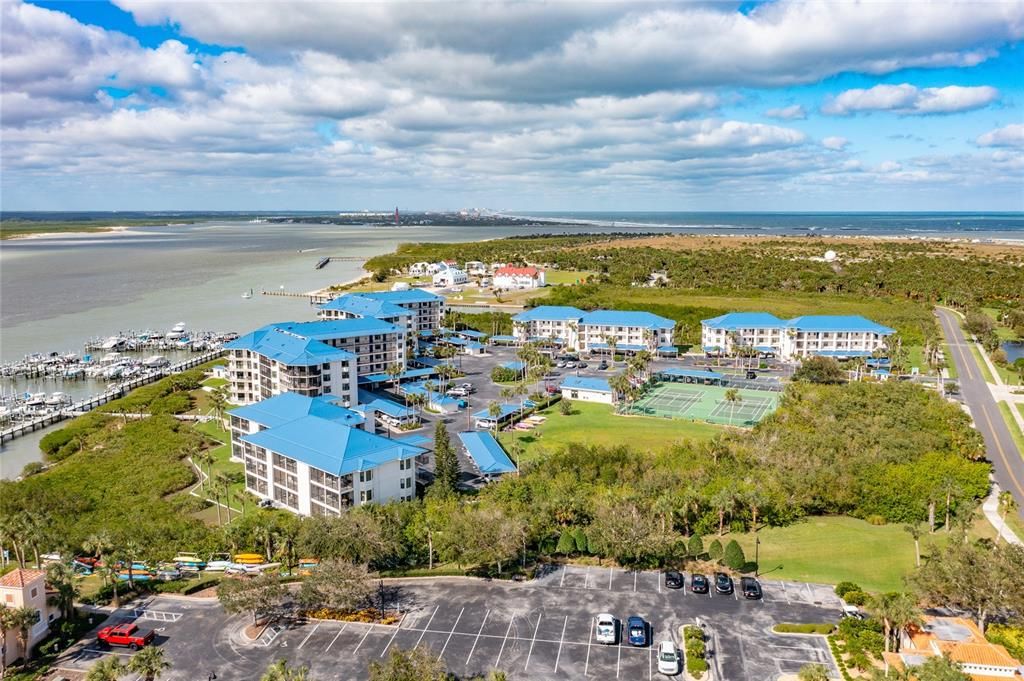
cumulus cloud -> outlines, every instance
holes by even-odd
[[[995,129],[981,135],[976,139],[976,143],[980,146],[991,147],[1017,147],[1024,148],[1024,124],[1008,124],[1010,125]]]
[[[806,112],[803,106],[798,104],[794,104],[789,106],[769,109],[764,112],[765,116],[781,120],[801,120],[806,118]]]
[[[849,140],[840,136],[831,136],[823,138],[821,145],[830,150],[839,151],[843,150],[849,144]]]
[[[904,114],[944,114],[967,111],[984,107],[998,99],[999,93],[996,88],[988,86],[967,87],[949,86],[938,88],[919,88],[910,84],[905,83],[897,85],[880,84],[869,89],[853,89],[845,91],[827,101],[822,108],[823,113],[834,115],[847,115],[859,112],[888,111]]]

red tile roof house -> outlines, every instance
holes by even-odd
[[[45,581],[46,571],[34,569],[16,569],[0,577],[0,607],[15,608],[29,608],[35,610],[39,616],[37,623],[30,629],[27,644],[30,650],[48,635],[51,622],[59,618],[60,612],[48,604]],[[2,656],[0,668],[4,668],[9,663],[24,656],[24,651],[18,637],[17,632],[7,631],[3,648],[0,652]]]
[[[537,288],[545,286],[545,272],[534,267],[516,267],[506,266],[498,269],[494,272],[493,285],[495,289],[526,289]]]

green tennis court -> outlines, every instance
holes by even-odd
[[[722,425],[753,426],[777,407],[778,396],[774,393],[745,389],[737,389],[737,401],[729,401],[725,398],[728,387],[667,382],[654,384],[628,409],[631,414],[705,421]]]

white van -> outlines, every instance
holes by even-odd
[[[596,619],[596,639],[598,643],[613,645],[618,642],[619,622],[612,614],[606,613],[600,613]]]
[[[671,676],[675,675],[679,673],[679,651],[672,640],[661,641],[658,647],[658,670],[660,674]]]

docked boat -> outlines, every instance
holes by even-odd
[[[120,336],[111,336],[100,344],[100,349],[105,350],[119,350],[124,348],[127,340]]]
[[[71,404],[72,400],[71,396],[63,392],[54,392],[45,401],[46,406],[56,408]]]
[[[244,299],[251,299],[253,296],[253,289],[251,289],[247,292],[245,292],[240,296]]]
[[[169,365],[169,360],[165,357],[161,355],[153,355],[142,360],[142,365],[147,368],[160,368]]]
[[[265,563],[264,555],[252,553],[241,553],[234,556],[234,562],[238,564],[247,565],[257,565]]]
[[[66,368],[62,374],[63,378],[69,379],[82,378],[86,373],[86,368],[81,366],[72,366],[67,368]]]
[[[171,330],[164,335],[167,340],[177,340],[186,335],[186,324],[183,322],[179,322],[173,326]]]

